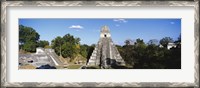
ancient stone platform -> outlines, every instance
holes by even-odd
[[[100,38],[94,49],[92,54],[87,64],[87,66],[100,66],[102,68],[108,68],[112,65],[125,65],[125,63],[117,49],[114,44],[111,38],[110,30],[109,30],[108,26],[103,26],[101,30],[100,37]]]

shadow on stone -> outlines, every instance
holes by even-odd
[[[100,69],[100,67],[98,66],[90,66],[86,67],[88,66],[84,66],[80,69]]]
[[[118,65],[114,64],[116,65],[111,65],[111,68],[116,69],[132,69],[125,66],[122,66]]]
[[[114,69],[132,69],[125,66],[118,64],[116,60],[114,59],[112,59],[111,64],[111,68]]]
[[[44,65],[41,66],[36,68],[37,69],[56,69],[56,67],[52,66],[51,66],[48,64]]]

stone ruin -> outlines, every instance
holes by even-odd
[[[28,54],[19,54],[19,66],[21,66],[29,64],[35,66],[35,67],[39,67],[43,65],[47,65],[47,64],[51,66],[61,66],[64,64],[59,60],[59,56],[57,56],[57,55],[54,51],[53,49],[46,49],[38,47],[37,49],[36,47],[36,53]]]
[[[89,60],[87,64],[87,66],[100,66],[100,68],[108,68],[112,65],[123,65],[124,67],[125,63],[117,49],[114,44],[111,38],[111,36],[108,26],[103,26],[100,34],[100,38],[93,51],[92,55],[91,55]]]

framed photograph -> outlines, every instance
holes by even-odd
[[[85,87],[199,87],[199,5],[199,1],[58,1],[1,1],[1,56],[2,60],[1,65],[1,87]]]

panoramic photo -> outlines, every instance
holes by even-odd
[[[71,19],[63,18],[37,18],[24,18],[19,20],[19,49],[18,68],[21,69],[181,69],[181,19],[164,19],[130,18],[69,18]]]

